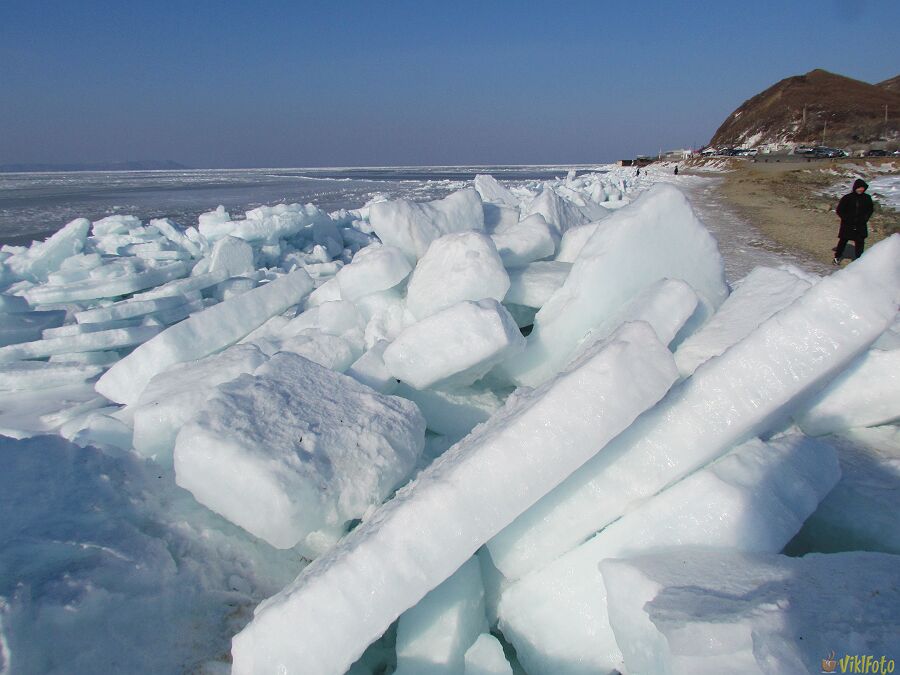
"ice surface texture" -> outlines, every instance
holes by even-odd
[[[391,622],[459,568],[485,542],[633,421],[638,414],[658,401],[677,376],[672,356],[645,324],[632,324],[621,329],[607,344],[599,345],[566,371],[531,393],[522,393],[478,429],[448,451],[373,515],[307,568],[293,584],[259,608],[252,622],[233,640],[234,673],[277,671],[310,674],[343,672]]]

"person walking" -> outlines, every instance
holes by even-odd
[[[679,172],[678,170],[678,166],[676,165],[674,169],[674,175],[676,175],[677,176]]]
[[[855,258],[859,258],[864,250],[865,240],[868,235],[867,223],[874,210],[873,200],[866,192],[868,184],[861,179],[857,179],[853,184],[851,192],[841,198],[835,210],[840,219],[840,226],[837,245],[834,249],[833,265],[839,265],[846,245],[848,241],[853,241],[855,248]]]

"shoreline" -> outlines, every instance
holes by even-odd
[[[861,176],[868,180],[872,177],[872,163],[860,164],[846,159],[811,168],[807,165],[768,163],[732,162],[728,170],[722,171],[719,192],[728,206],[768,237],[787,249],[806,255],[823,264],[830,264],[837,238],[839,220],[834,211],[839,195],[848,191],[854,179]],[[876,198],[876,211],[869,223],[870,236],[865,240],[868,247],[892,233],[900,230],[900,214],[880,204]],[[892,168],[890,174],[898,171],[897,164],[885,162]],[[685,166],[690,171],[704,164],[698,163]]]

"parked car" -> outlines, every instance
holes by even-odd
[[[865,154],[866,157],[886,157],[891,154],[886,150],[880,149],[869,149]]]
[[[813,150],[813,156],[820,158],[829,158],[846,157],[847,153],[840,149],[832,148],[825,146],[816,146]]]
[[[815,148],[808,146],[799,146],[794,149],[794,155],[813,155],[815,151]]]

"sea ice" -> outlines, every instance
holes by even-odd
[[[505,656],[502,646],[498,640],[489,633],[482,633],[467,651],[464,658],[464,675],[513,675],[513,671]]]
[[[143,343],[160,333],[161,326],[136,326],[132,327],[93,332],[16,344],[0,347],[0,362],[46,357],[55,354],[104,350],[123,348]]]
[[[304,271],[297,270],[253,290],[208,308],[169,328],[139,347],[107,371],[96,384],[97,391],[113,401],[129,404],[137,401],[144,388],[153,376],[175,363],[199,359],[233,344],[273,316],[300,302],[312,289],[312,281]]]
[[[398,622],[396,643],[397,665],[394,675],[458,675],[465,670],[464,661],[466,652],[474,643],[478,636],[488,629],[484,605],[484,592],[478,559],[473,556],[445,581],[431,591],[419,602],[401,615]]]
[[[655,404],[678,375],[671,355],[647,325],[629,324],[566,370],[534,391],[521,390],[500,412],[442,455],[391,500],[303,571],[294,583],[260,606],[250,624],[232,640],[233,672],[237,674],[279,670],[309,675],[342,672],[401,614],[455,572],[486,541],[632,422],[640,412]]]
[[[359,383],[294,354],[280,352],[254,371],[219,386],[197,416],[179,431],[173,456],[177,483],[192,493],[199,502],[279,549],[298,545],[305,554],[318,554],[336,542],[350,524],[386,498],[413,469],[424,445],[425,422],[412,403],[397,397],[384,396]]]
[[[634,509],[584,543],[538,571],[529,574],[504,590],[499,609],[504,636],[514,644],[519,660],[531,675],[610,673],[621,669],[621,654],[607,616],[607,594],[597,567],[603,559],[625,557],[667,546],[691,544],[750,551],[779,553],[841,476],[836,453],[829,445],[798,435],[767,443],[755,439],[743,444],[703,470],[689,476]]]
[[[509,289],[503,300],[506,302],[534,308],[541,308],[549,299],[564,283],[572,268],[572,264],[552,261],[535,262],[509,270]]]
[[[62,326],[66,316],[66,310],[48,310],[46,311],[27,311],[20,313],[0,315],[0,348],[10,345],[26,342],[33,342],[41,339],[44,331]]]
[[[713,356],[717,356],[742,339],[764,321],[797,299],[811,286],[812,280],[795,268],[779,268],[757,267],[744,277],[712,317],[696,332],[685,339],[675,352],[676,362],[682,375],[688,376],[701,364]]]
[[[515,208],[518,208],[518,200],[513,193],[490,175],[480,174],[475,176],[473,183],[475,189],[479,194],[484,202],[496,203]]]
[[[81,252],[91,222],[83,218],[79,218],[70,222],[43,242],[35,242],[26,250],[22,253],[9,257],[4,264],[15,273],[18,277],[38,282],[47,280],[48,274],[57,270],[65,259]]]
[[[476,302],[460,302],[406,328],[384,351],[384,360],[390,374],[418,390],[433,386],[466,386],[481,378],[493,365],[522,348],[524,341],[518,328],[506,309],[494,299],[487,299]]]
[[[794,417],[799,426],[807,433],[813,435],[822,435],[856,427],[870,427],[889,423],[900,419],[900,347],[890,351],[871,349],[862,356],[818,393]]]
[[[490,298],[500,301],[504,298],[510,285],[510,280],[491,237],[479,232],[463,232],[444,236],[433,241],[419,261],[408,283],[406,305],[410,312],[418,319],[423,319],[462,301],[468,300],[475,301]]]
[[[100,374],[104,370],[101,366],[66,363],[50,363],[38,361],[23,361],[25,362],[4,363],[0,364],[0,390],[15,391],[43,389],[84,382]]]
[[[384,362],[383,353],[390,343],[385,340],[379,340],[352,364],[345,372],[349,376],[381,393],[388,394],[393,393],[397,386],[397,381],[390,374]]]
[[[403,281],[413,269],[400,248],[391,246],[372,245],[358,251],[350,264],[345,266],[337,273],[336,277],[342,299],[352,301],[369,294],[392,288]]]
[[[505,374],[516,384],[533,386],[559,370],[571,357],[579,341],[591,330],[604,325],[607,333],[615,327],[608,320],[623,304],[649,285],[664,278],[680,279],[690,284],[698,296],[703,314],[708,315],[720,305],[727,295],[722,258],[711,235],[696,218],[685,196],[673,186],[661,184],[653,187],[630,205],[606,219],[582,249],[565,283],[539,311],[524,354],[504,366]]]
[[[684,547],[630,559],[604,561],[600,566],[609,595],[609,616],[629,672],[658,674],[783,673],[818,672],[832,654],[837,661],[847,655],[874,655],[876,662],[884,655],[893,659],[900,630],[900,592],[896,582],[900,556],[860,552],[790,558],[778,555]]]
[[[801,531],[791,544],[792,552],[832,552],[862,550],[900,554],[900,429],[896,426],[885,426],[871,429],[861,428],[828,437],[827,441],[836,447],[841,468],[841,479],[806,522]]]
[[[253,273],[256,269],[252,247],[244,240],[230,236],[226,236],[214,242],[210,262],[209,273],[224,271],[228,277],[242,276]]]
[[[577,260],[579,253],[587,242],[601,225],[601,223],[596,222],[577,226],[568,229],[562,237],[556,259],[556,261],[573,263]]]
[[[383,243],[400,248],[411,262],[424,255],[431,242],[447,234],[472,230],[482,231],[484,227],[484,217],[481,198],[474,189],[468,188],[453,193],[442,199],[424,203],[419,203],[403,200],[376,202],[369,206],[369,220],[373,229]]]
[[[554,238],[554,232],[540,214],[535,214],[509,227],[497,228],[491,236],[504,265],[508,268],[520,267],[532,262],[553,256],[556,249],[556,242]]]
[[[597,455],[488,544],[493,561],[505,576],[515,579],[554,560],[626,512],[630,505],[655,493],[712,460],[736,444],[779,428],[803,399],[839,373],[889,326],[896,312],[896,296],[900,283],[900,234],[873,245],[860,260],[812,286],[802,297],[763,323],[739,343],[702,365],[691,377],[671,390],[665,399],[607,447],[597,449]]]
[[[480,389],[473,387],[466,387],[448,390],[436,389],[417,390],[401,383],[396,389],[395,393],[416,403],[426,420],[428,429],[436,433],[457,439],[461,438],[470,432],[476,425],[486,421],[502,407],[502,401],[497,394],[489,389]]]
[[[170,463],[177,435],[182,426],[197,413],[218,385],[236,378],[240,374],[252,372],[268,359],[255,345],[235,345],[219,353],[188,363],[178,364],[159,373],[150,380],[133,409],[134,449],[143,456],[152,457],[162,463]]]

